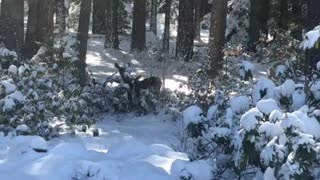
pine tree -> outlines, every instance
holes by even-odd
[[[119,4],[119,0],[110,0],[107,5],[106,12],[106,17],[109,17],[107,18],[106,19],[106,29],[105,31],[106,33],[105,48],[110,48],[119,49],[118,29],[118,14]]]
[[[192,58],[193,54],[193,48],[194,42],[193,44],[194,36],[194,0],[179,0],[179,7],[178,26],[178,30],[176,46],[176,60],[182,60],[187,62]]]
[[[158,4],[157,0],[151,0],[151,10],[150,25],[150,31],[154,33],[156,36],[157,34],[157,8]]]
[[[167,55],[169,54],[169,50],[170,34],[170,20],[171,8],[172,0],[166,0],[165,5],[165,23],[163,39],[162,52]]]
[[[105,11],[107,7],[107,2],[108,4],[110,0],[93,0],[93,4],[92,21],[92,32],[98,34],[104,34],[105,32],[106,20]],[[109,18],[108,16],[107,18]]]
[[[2,18],[6,18],[10,21],[12,21],[13,26],[9,33],[10,34],[2,35],[4,39],[0,38],[5,42],[7,48],[9,49],[13,49],[19,52],[21,51],[24,39],[24,1],[22,0],[2,0],[1,5],[1,16]],[[4,23],[3,26],[7,26]]]
[[[49,46],[53,46],[53,28],[54,4],[54,0],[30,0],[28,1],[29,5],[29,9],[27,29],[25,43],[23,53],[26,58],[30,58],[37,53],[37,52],[41,45]],[[37,43],[38,41],[40,45]]]
[[[286,30],[288,29],[288,14],[289,16],[288,11],[288,0],[280,0],[280,12],[279,27]]]
[[[227,8],[228,0],[214,0],[212,4],[211,21],[210,32],[208,50],[208,57],[209,55],[208,64],[209,65],[208,69],[209,77],[210,75],[213,79],[217,77],[219,72],[223,67],[223,51],[225,43],[226,20],[227,14]]]
[[[145,50],[146,46],[146,25],[145,27],[146,21],[146,0],[134,0],[133,15],[132,29],[131,40],[131,51],[135,51],[140,52],[144,50]]]
[[[79,25],[78,30],[77,39],[79,43],[79,56],[80,62],[79,67],[80,75],[79,73],[80,78],[80,82],[82,86],[85,85],[86,81],[86,59],[87,47],[88,35],[90,19],[91,9],[91,0],[81,0],[81,4],[79,21]]]
[[[56,20],[55,24],[56,26],[57,32],[59,37],[62,37],[64,35],[66,28],[66,13],[65,0],[55,0],[55,4]]]

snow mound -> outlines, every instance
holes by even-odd
[[[215,105],[211,105],[213,106],[210,106],[207,113],[207,117],[208,119],[212,119],[216,117],[216,114],[218,110],[218,107]]]
[[[16,66],[14,65],[10,65],[8,69],[8,73],[10,73],[14,75],[16,75],[18,71]]]
[[[6,90],[5,89],[6,94],[9,94],[15,91],[16,90],[16,86],[10,82],[12,81],[10,80],[2,80],[4,81],[0,81],[0,84],[4,86]]]
[[[230,100],[230,105],[233,112],[238,114],[246,111],[249,110],[250,103],[250,99],[246,96],[237,96],[239,97],[235,97]]]
[[[300,108],[304,105],[305,105],[306,101],[306,95],[304,91],[304,85],[302,84],[297,84],[295,88],[295,90],[292,95],[292,100],[291,109],[294,111],[298,110]]]
[[[302,48],[304,50],[312,48],[318,39],[319,39],[320,35],[320,30],[316,29],[315,29],[313,30],[312,30],[306,33],[305,38],[301,44],[300,43],[300,48]]]
[[[257,104],[256,106],[258,110],[267,115],[269,115],[272,111],[276,110],[280,111],[280,109],[275,100],[270,98],[271,99],[260,100]]]
[[[180,160],[176,160],[173,164],[171,170],[171,176],[172,176],[174,180],[186,179],[201,180],[208,180],[212,179],[212,165],[210,165],[207,161],[201,160],[191,162],[187,161]]]
[[[23,124],[20,125],[19,124],[16,128],[16,131],[25,132],[29,132],[30,130],[30,129],[27,125]]]
[[[316,100],[320,100],[320,80],[315,81],[312,85],[311,83],[310,91],[311,91],[313,95]]]
[[[280,110],[274,110],[270,113],[269,117],[269,121],[271,122],[275,122],[279,121],[283,114]]]
[[[183,121],[186,128],[190,123],[194,123],[196,124],[201,122],[204,121],[203,112],[201,108],[195,105],[189,107],[183,111]]]
[[[10,97],[6,97],[4,101],[4,105],[2,111],[3,109],[3,112],[11,111],[16,105],[14,101]]]
[[[284,97],[291,97],[293,93],[295,90],[295,82],[293,80],[289,79],[287,79],[281,86],[281,95]]]
[[[243,128],[247,131],[249,131],[255,128],[258,123],[257,117],[263,117],[263,115],[257,108],[253,108],[251,109],[241,116],[240,123],[241,127]]]
[[[268,122],[264,122],[259,128],[259,132],[262,133],[264,133],[267,137],[271,137],[280,136],[282,133],[283,135],[283,130],[280,125],[280,122],[272,123]]]
[[[264,99],[273,98],[274,96],[274,88],[276,87],[272,80],[269,79],[265,77],[261,77],[256,83],[252,91],[252,99],[254,104],[256,104],[259,100]]]
[[[48,148],[47,142],[41,137],[37,136],[33,138],[30,145],[32,149],[36,151],[37,152],[45,152],[49,149]]]

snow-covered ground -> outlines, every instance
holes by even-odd
[[[30,180],[41,179],[51,179],[55,180],[68,179],[117,179],[130,180],[157,179],[161,180],[170,179],[171,164],[177,159],[187,160],[187,154],[176,152],[170,147],[178,147],[177,134],[177,126],[165,115],[150,115],[139,117],[130,114],[122,117],[107,115],[94,126],[100,130],[100,137],[93,137],[89,131],[86,133],[78,133],[78,136],[73,137],[66,134],[59,138],[48,141],[48,152],[44,153],[38,153],[31,149],[36,146],[47,148],[40,142],[32,143],[37,137],[19,136],[17,137],[0,135],[0,169],[1,179],[19,180],[22,179]]]

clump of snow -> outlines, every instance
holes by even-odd
[[[302,84],[297,84],[295,88],[295,90],[293,94],[292,95],[292,103],[291,108],[293,111],[297,110],[303,106],[304,104],[305,106],[306,100],[306,95],[304,91],[304,85]]]
[[[230,135],[231,131],[231,129],[230,128],[218,127],[213,127],[209,129],[211,136],[220,138],[221,137],[226,138]]]
[[[264,122],[259,128],[259,133],[264,133],[267,137],[271,137],[280,136],[283,132],[283,130],[280,125],[280,122],[272,123],[268,122]]]
[[[15,91],[16,90],[16,86],[10,82],[12,81],[10,80],[2,80],[4,81],[0,81],[0,84],[4,86],[6,90],[5,89],[6,94],[9,94]]]
[[[195,105],[189,107],[183,111],[183,121],[185,126],[187,127],[190,123],[194,123],[196,124],[201,122],[205,120],[204,119],[203,112],[201,108]]]
[[[279,121],[283,114],[280,110],[274,110],[270,113],[269,118],[270,122],[275,122]]]
[[[3,112],[9,111],[13,109],[14,109],[14,108],[16,105],[14,101],[9,97],[10,98],[5,98],[4,103],[3,110],[2,108]]]
[[[251,109],[241,116],[240,123],[241,127],[243,128],[247,131],[249,131],[255,128],[258,123],[257,117],[263,117],[263,115],[257,108],[253,108]]]
[[[260,111],[265,114],[268,115],[273,111],[276,110],[280,111],[280,110],[279,106],[278,106],[276,101],[274,99],[268,98],[270,99],[261,100],[258,102],[256,106],[259,110]]]
[[[26,69],[25,66],[21,66],[18,68],[18,72],[19,76],[22,76],[24,73]]]
[[[289,79],[287,79],[281,86],[281,95],[284,97],[291,97],[293,93],[295,90],[295,82],[293,80]]]
[[[17,57],[17,55],[15,51],[11,51],[8,49],[4,47],[0,47],[0,56],[10,56]]]
[[[276,66],[275,73],[275,77],[278,78],[279,78],[283,75],[284,75],[287,70],[288,69],[286,65],[281,64],[281,65]]]
[[[27,125],[23,124],[20,125],[19,124],[16,128],[16,131],[25,132],[29,132],[30,130],[30,129]]]
[[[254,64],[253,64],[250,62],[245,60],[241,60],[240,63],[239,74],[242,79],[244,79],[246,74],[250,74],[252,75],[254,71]]]
[[[24,101],[25,99],[25,97],[23,95],[20,91],[15,91],[15,92],[9,95],[9,97],[15,100],[16,101],[20,102],[20,103]]]
[[[264,175],[264,180],[277,180],[277,178],[275,177],[275,173],[274,170],[275,172],[274,168],[272,168],[268,167],[265,172]]]
[[[14,65],[10,65],[8,69],[8,73],[10,73],[14,75],[16,75],[18,71],[16,66]]]
[[[274,91],[275,85],[272,80],[269,79],[265,77],[261,77],[256,83],[252,91],[252,99],[254,104],[256,104],[259,100],[264,99],[273,98],[274,96]]]
[[[218,106],[214,105],[213,105],[209,107],[207,114],[207,118],[210,119],[215,118],[216,112],[217,114]]]
[[[320,117],[320,109],[317,109],[313,111],[312,114],[313,115],[316,117]]]
[[[239,97],[235,97],[230,100],[230,104],[231,108],[234,113],[240,113],[244,112],[248,110],[250,105],[250,99],[246,96],[237,96]]]
[[[320,100],[320,80],[315,81],[314,83],[312,82],[310,89],[311,93],[312,91],[313,96],[316,100]]]
[[[302,48],[304,50],[308,48],[308,49],[312,48],[318,39],[319,39],[320,35],[320,30],[316,29],[315,29],[313,30],[312,30],[306,33],[305,38],[301,44],[300,43],[300,48]]]
[[[180,160],[177,160],[173,162],[171,170],[171,176],[172,176],[174,180],[186,179],[201,180],[208,180],[212,179],[212,165],[210,165],[207,161],[203,160],[194,161],[192,162]]]
[[[281,122],[280,124],[283,129],[287,129],[292,127],[296,129],[298,129],[302,131],[304,128],[303,124],[299,118],[298,120],[298,118],[295,114],[291,113],[286,113],[284,114],[283,114],[281,118],[280,117]]]
[[[37,151],[47,151],[48,149],[48,147],[47,142],[41,137],[37,136],[33,138],[30,145],[32,149],[36,150]]]

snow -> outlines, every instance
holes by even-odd
[[[20,75],[21,77],[24,73],[26,69],[25,66],[20,66],[18,70],[19,77]]]
[[[310,90],[311,91],[313,95],[316,100],[320,100],[320,80],[315,81],[313,84],[313,82],[309,85],[311,85]]]
[[[246,96],[237,96],[239,97],[235,97],[230,100],[230,105],[233,112],[239,114],[237,113],[241,113],[244,112],[248,110],[250,105],[250,99]]]
[[[10,97],[10,98],[15,100],[16,101],[20,103],[24,101],[25,99],[25,98],[21,92],[20,91],[16,91],[8,96]]]
[[[2,109],[3,111],[4,112],[12,110],[16,105],[13,100],[14,99],[9,98],[5,98],[4,103],[4,105]]]
[[[265,172],[264,175],[264,180],[276,180],[277,179],[274,174],[275,174],[274,171],[275,171],[274,168],[272,168],[268,167]]]
[[[252,91],[252,99],[254,104],[256,104],[259,100],[264,99],[273,98],[274,96],[274,91],[275,85],[271,80],[266,78],[267,77],[263,77],[259,78],[254,87]]]
[[[293,93],[295,90],[295,82],[293,80],[289,79],[287,79],[281,86],[281,95],[284,97],[291,97]]]
[[[283,114],[281,111],[277,110],[274,110],[270,113],[269,118],[270,123],[271,122],[275,122],[279,121]]]
[[[276,73],[275,74],[276,78],[280,78],[283,74],[284,76],[285,71],[287,71],[287,69],[288,69],[286,65],[278,65],[275,70]]]
[[[303,106],[304,104],[305,106],[306,100],[306,95],[304,91],[304,85],[302,84],[297,84],[295,88],[295,90],[292,95],[292,101],[291,108],[293,111],[297,110]]]
[[[315,29],[313,30],[312,30],[306,33],[305,38],[301,44],[300,43],[300,48],[302,48],[304,50],[312,48],[318,39],[319,39],[320,35],[320,30],[316,29]]]
[[[283,134],[283,130],[280,125],[280,122],[272,123],[268,122],[264,122],[259,128],[259,133],[266,133],[264,134],[268,137],[272,137],[279,136],[282,134]]]
[[[3,56],[1,57],[6,56],[10,56],[17,57],[17,55],[15,51],[11,51],[4,47],[0,47],[0,56]]]
[[[276,101],[274,99],[268,98],[270,99],[261,100],[258,102],[256,106],[259,110],[260,111],[266,115],[269,115],[272,111],[277,110],[281,111],[280,110],[279,106],[278,106]]]
[[[195,105],[191,106],[187,108],[183,111],[183,118],[184,126],[186,127],[191,123],[192,123],[196,124],[204,121],[203,112],[201,108]]]
[[[41,137],[37,136],[38,137],[33,138],[31,142],[30,147],[35,150],[43,150],[47,151],[48,150],[48,146],[46,141]]]
[[[212,179],[212,172],[211,174],[212,169],[212,165],[210,165],[207,161],[203,160],[194,161],[192,162],[180,160],[176,160],[173,164],[172,166],[171,173],[173,177],[173,180],[187,179],[202,180],[208,180]],[[186,178],[181,178],[184,177]],[[190,176],[191,174],[191,178]]]
[[[2,80],[1,82],[0,80],[0,84],[4,86],[6,90],[5,89],[6,94],[9,94],[15,91],[16,90],[16,86],[10,82],[12,81],[10,80]]]
[[[213,119],[217,116],[216,115],[218,108],[216,105],[213,105],[209,107],[207,114],[207,118],[209,119]]]
[[[24,124],[20,124],[22,125],[19,125],[16,127],[16,131],[25,132],[29,132],[30,130],[28,126]]]
[[[16,66],[14,65],[10,65],[8,69],[8,72],[14,75],[16,75],[18,71]]]
[[[283,129],[287,129],[292,127],[296,129],[298,129],[302,131],[304,129],[304,125],[300,119],[298,119],[298,118],[295,114],[291,113],[286,113],[284,114],[283,114],[281,118],[280,117],[281,122],[280,124]]]
[[[263,117],[263,115],[257,108],[253,108],[251,109],[241,116],[240,123],[241,127],[243,128],[247,131],[249,131],[255,128],[258,123],[257,117]]]
[[[316,66],[318,68],[316,69],[320,71],[320,61],[319,61]]]

